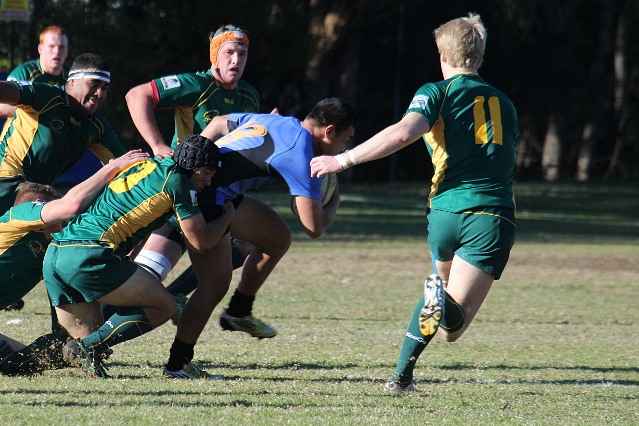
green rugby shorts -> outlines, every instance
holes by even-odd
[[[453,213],[441,210],[431,209],[428,214],[428,243],[430,251],[438,261],[445,262],[452,260],[455,255],[474,266],[494,276],[496,280],[499,279],[507,263],[510,251],[514,243],[515,233],[515,222],[514,211],[510,209],[497,207],[486,207],[459,213]]]
[[[50,244],[45,256],[43,268],[43,274],[48,292],[53,306],[94,301],[118,288],[128,280],[136,271],[138,267],[122,250],[113,250],[108,244],[95,241],[69,241],[59,242],[55,240]]]

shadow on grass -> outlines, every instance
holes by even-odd
[[[271,382],[298,382],[302,381],[313,383],[380,383],[380,380],[370,377],[349,377],[348,369],[356,371],[363,369],[377,369],[392,370],[395,365],[363,365],[352,363],[337,365],[328,365],[324,363],[302,363],[290,362],[279,364],[253,364],[213,363],[200,361],[199,366],[206,370],[257,371],[312,371],[341,372],[345,374],[341,377],[326,377],[318,378],[296,377],[253,377],[249,374],[241,375],[224,375],[223,380],[228,381],[237,381],[249,379]],[[481,367],[473,364],[449,364],[451,365],[431,366],[433,370],[450,371],[491,371],[495,372],[520,371],[524,374],[534,371],[573,371],[599,373],[639,373],[639,367],[621,367],[617,368],[581,366],[518,366],[502,364]],[[509,384],[554,385],[607,386],[616,386],[639,387],[639,380],[610,380],[594,379],[590,380],[576,379],[554,380],[533,380],[516,378],[512,379],[464,379],[447,378],[443,379],[420,379],[420,383],[440,384],[444,383]],[[148,379],[147,375],[127,375],[122,379]],[[135,365],[123,363],[109,363],[113,367],[125,367],[134,368]],[[159,371],[163,366],[159,364],[154,366],[150,364],[149,366]]]
[[[511,366],[503,364],[495,365],[491,366],[479,367],[473,364],[462,364],[460,363],[433,367],[442,370],[478,370],[482,371],[499,370],[525,370],[534,371],[541,370],[591,371],[601,373],[626,372],[635,373],[639,373],[639,367],[602,367],[580,366],[570,366],[566,367],[556,366]]]

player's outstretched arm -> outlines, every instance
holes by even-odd
[[[15,83],[8,81],[0,81],[0,103],[4,104],[15,105],[20,101],[20,93],[19,89],[15,85]]]
[[[170,146],[166,144],[159,130],[155,116],[154,109],[158,106],[153,96],[153,90],[150,82],[132,88],[125,97],[130,114],[135,126],[141,135],[151,148],[155,156],[159,158],[164,158],[172,155],[172,150]]]
[[[421,114],[413,112],[408,112],[401,121],[384,129],[368,140],[346,153],[335,156],[323,156],[312,158],[311,163],[311,176],[321,177],[326,174],[333,173],[338,173],[348,168],[352,165],[376,160],[387,156],[412,143],[430,130],[430,124]],[[344,157],[349,155],[348,160],[355,159],[355,164],[351,161],[339,161],[340,156]]]
[[[63,198],[49,202],[42,208],[41,217],[45,224],[49,225],[74,218],[87,209],[104,187],[119,173],[135,163],[144,161],[148,158],[148,154],[139,150],[133,150],[122,156],[109,162],[91,177],[69,190]]]

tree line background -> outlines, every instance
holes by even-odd
[[[639,2],[635,0],[486,0],[467,1],[387,0],[252,0],[183,2],[172,0],[32,0],[32,19],[28,22],[0,22],[0,71],[8,71],[21,63],[37,58],[38,35],[44,27],[55,24],[68,30],[70,51],[67,68],[78,54],[90,52],[103,56],[110,64],[113,78],[106,103],[99,110],[112,124],[127,148],[146,147],[131,120],[123,97],[130,88],[165,75],[209,69],[208,33],[229,22],[246,30],[250,39],[249,59],[243,79],[257,88],[262,97],[262,113],[279,106],[283,113],[303,118],[317,100],[334,96],[344,97],[355,103],[362,121],[351,144],[356,145],[401,118],[416,90],[425,83],[442,79],[432,31],[444,22],[474,12],[480,14],[488,30],[487,52],[479,75],[509,96],[519,111],[520,133],[517,156],[517,179],[576,180],[639,179],[639,25]],[[433,171],[423,142],[417,142],[388,158],[348,170],[344,178],[361,181],[416,180],[429,178]],[[157,117],[167,141],[173,133],[172,111],[158,111]]]

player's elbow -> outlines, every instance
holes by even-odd
[[[313,239],[317,239],[318,238],[323,234],[323,230],[318,230],[305,228],[305,231],[308,236]]]
[[[125,100],[128,104],[132,102],[135,99],[136,95],[136,90],[138,87],[136,86],[128,91],[125,96]]]
[[[67,219],[71,219],[76,217],[80,215],[85,209],[86,205],[80,200],[73,199],[67,203],[65,203],[67,211],[68,216]]]
[[[58,222],[70,220],[80,215],[83,211],[85,206],[83,204],[80,200],[70,199],[72,200],[66,200],[62,203],[58,204],[55,213],[54,221]]]
[[[397,140],[399,140],[400,144],[400,146],[405,146],[412,143],[420,137],[420,135],[416,135],[409,129],[403,127],[399,129],[397,136]]]
[[[152,93],[146,93],[149,92],[145,85],[141,85],[133,88],[129,90],[125,96],[125,101],[129,107],[133,106],[137,107],[147,102],[152,103]]]

